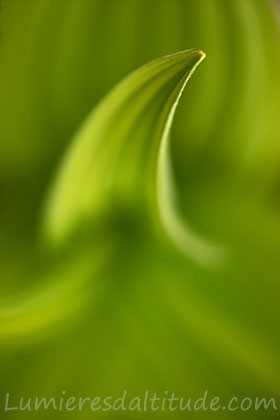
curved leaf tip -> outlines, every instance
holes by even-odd
[[[212,260],[218,260],[219,251],[192,232],[180,219],[171,198],[175,194],[169,166],[168,137],[175,110],[186,83],[196,68],[206,56],[202,50],[196,49],[179,52],[153,61],[133,72],[114,88],[93,111],[77,134],[62,164],[47,202],[44,228],[48,238],[57,243],[62,242],[85,221],[98,220],[112,207],[112,200],[130,208],[135,208],[159,220],[171,239],[189,256],[198,261],[207,264]]]

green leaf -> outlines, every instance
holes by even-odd
[[[78,230],[93,223],[99,223],[104,216],[122,209],[152,221],[151,226],[161,227],[180,250],[197,262],[208,265],[219,263],[223,257],[221,248],[209,243],[192,229],[183,219],[176,205],[176,192],[170,164],[169,141],[169,133],[179,99],[189,78],[206,55],[200,50],[189,50],[167,56],[154,61],[134,72],[112,90],[90,115],[77,134],[67,154],[55,179],[54,185],[48,198],[44,224],[45,235],[52,243],[59,244],[63,243]]]

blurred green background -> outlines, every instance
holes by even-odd
[[[0,396],[9,391],[13,396],[53,396],[65,389],[70,396],[118,395],[125,389],[135,396],[148,389],[162,394],[165,390],[197,398],[207,389],[211,395],[219,395],[224,398],[252,396],[279,397],[280,385],[279,347],[280,205],[280,56],[279,3],[267,0],[2,0],[0,15],[0,190],[1,194],[0,225]],[[156,237],[131,214],[116,204],[106,226],[94,227],[86,238],[81,237],[61,250],[45,248],[40,236],[43,210],[49,189],[73,137],[89,113],[108,91],[132,70],[155,58],[188,48],[202,48],[208,55],[187,86],[177,112],[172,130],[171,150],[180,204],[189,223],[198,232],[224,245],[230,257],[222,268],[206,268],[181,255],[173,245]],[[277,418],[278,412],[196,413],[197,418]],[[55,417],[88,418],[92,413],[55,413],[47,411],[14,413],[9,418],[51,418]],[[149,418],[150,414],[120,413],[128,418]],[[181,413],[164,413],[161,417],[182,418]],[[112,418],[118,414],[106,413],[105,417]]]

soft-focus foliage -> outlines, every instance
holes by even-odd
[[[279,338],[280,219],[279,215],[280,163],[280,56],[279,11],[274,1],[262,0],[8,0],[1,2],[0,69],[0,179],[1,199],[0,308],[1,396],[10,391],[14,396],[51,396],[65,389],[69,395],[116,395],[126,388],[133,396],[149,389],[154,392],[170,391],[195,398],[208,389],[212,396],[280,396]],[[179,53],[151,63],[135,72],[114,88],[123,77],[152,59],[193,47],[205,50],[207,57],[187,86],[178,108],[168,144],[168,134],[178,98],[190,74],[204,56],[200,49]],[[205,418],[239,418],[241,413],[208,413],[196,413]],[[55,417],[52,412],[26,413],[12,415],[25,419]],[[263,419],[277,417],[277,413],[246,413],[246,418]],[[66,413],[71,418],[88,418],[90,413]],[[180,418],[180,413],[167,413],[165,418]]]

